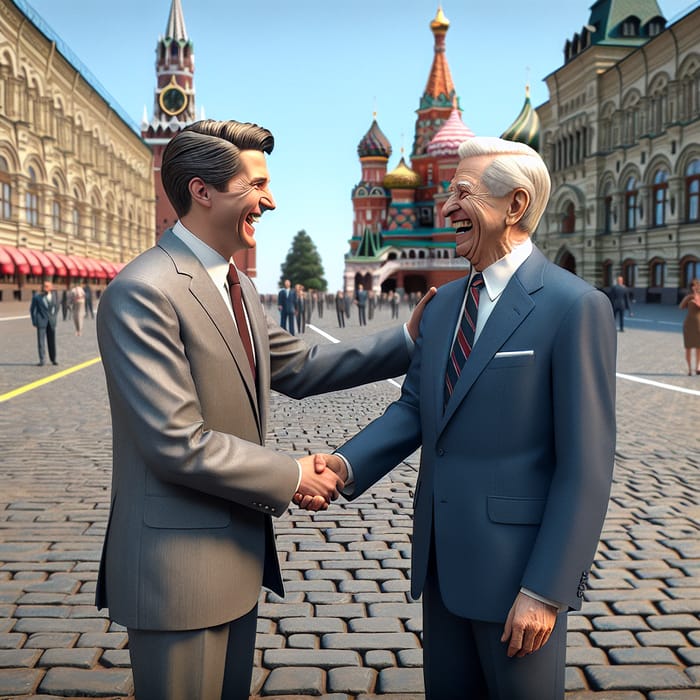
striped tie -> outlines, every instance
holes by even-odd
[[[456,336],[450,353],[445,380],[445,392],[444,399],[446,404],[451,396],[464,365],[471,352],[474,339],[479,301],[480,290],[484,285],[482,273],[476,273],[470,283],[464,310]]]

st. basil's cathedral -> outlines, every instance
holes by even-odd
[[[393,148],[375,118],[358,145],[358,152],[361,168],[361,180],[352,190],[354,219],[350,250],[345,259],[344,284],[346,291],[353,292],[359,284],[375,291],[425,292],[430,286],[438,286],[464,275],[470,263],[454,255],[454,230],[447,226],[441,211],[448,197],[448,188],[457,166],[459,144],[475,135],[464,122],[446,55],[446,37],[450,24],[440,6],[430,26],[434,39],[434,56],[427,83],[418,107],[410,167],[402,151],[398,166],[386,172]],[[526,92],[525,104],[516,120],[501,137],[521,141],[537,149],[539,140],[539,120]]]

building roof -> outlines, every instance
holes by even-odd
[[[538,116],[531,103],[528,84],[526,87],[526,95],[524,104],[516,120],[506,129],[500,137],[504,139],[524,143],[539,152],[540,121]]]
[[[165,38],[185,42],[189,40],[185,24],[183,11],[180,0],[172,0],[171,8],[165,33]]]
[[[370,128],[360,141],[357,148],[360,158],[367,157],[380,157],[388,159],[393,151],[389,141],[379,127],[375,116]]]
[[[620,39],[629,44],[630,39],[639,41],[641,37],[623,37],[620,32],[620,27],[624,20],[632,17],[638,19],[642,28],[651,20],[663,16],[656,0],[598,0],[591,8],[591,13],[589,21],[589,25],[597,27],[592,36],[592,43],[619,43]]]
[[[435,39],[433,61],[424,93],[419,108],[424,109],[433,106],[445,107],[452,103],[455,92],[454,85],[445,52],[445,36],[449,28],[449,22],[443,12],[440,6],[435,17],[431,22],[430,27]]]
[[[384,187],[388,189],[413,189],[418,188],[421,184],[421,177],[407,165],[402,154],[402,156],[399,163],[396,168],[385,175],[383,182]]]
[[[455,156],[461,143],[470,138],[474,137],[474,134],[470,128],[463,123],[460,110],[455,106],[450,116],[435,135],[427,147],[427,151],[430,155],[437,156]]]

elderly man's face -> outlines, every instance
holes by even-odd
[[[450,196],[442,210],[443,215],[450,220],[456,234],[455,241],[457,254],[469,260],[477,270],[481,271],[507,254],[518,241],[514,239],[512,226],[506,222],[513,197],[513,192],[501,197],[491,195],[482,181],[483,173],[493,160],[495,156],[483,155],[463,159],[458,166],[450,186]],[[522,238],[527,235],[518,231],[517,238]]]

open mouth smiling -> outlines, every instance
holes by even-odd
[[[455,225],[455,234],[458,235],[470,232],[473,228],[472,220],[468,219],[464,221],[455,222],[454,227]]]

